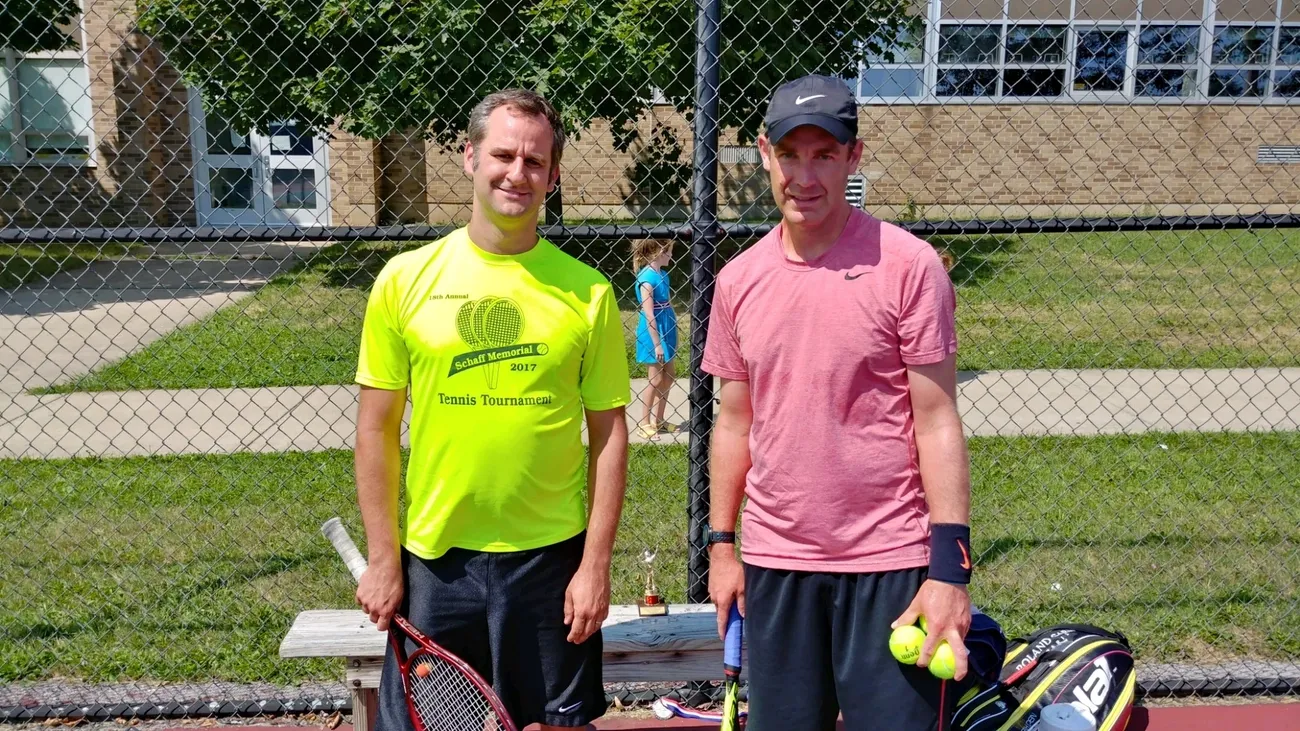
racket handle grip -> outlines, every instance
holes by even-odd
[[[353,576],[355,580],[359,582],[367,567],[367,563],[338,517],[333,517],[324,523],[321,528],[322,533],[329,539]]]
[[[739,669],[742,663],[743,628],[743,621],[735,601],[730,608],[724,644],[724,666]]]

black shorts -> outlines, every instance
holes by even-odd
[[[581,561],[586,536],[581,535],[545,548],[517,552],[493,553],[454,549],[435,560],[422,559],[402,549],[402,558],[406,589],[400,611],[430,638],[467,662],[493,686],[518,728],[534,723],[578,728],[605,714],[606,706],[601,669],[603,645],[600,630],[578,646],[567,641],[569,627],[564,624],[564,594]],[[395,654],[389,645],[379,691],[378,731],[413,731],[398,674]]]
[[[901,665],[889,651],[890,624],[908,608],[928,573],[924,568],[877,573],[814,573],[745,566],[747,668],[749,672],[749,731],[829,731],[836,728],[836,718],[842,711],[845,731],[943,731],[955,702],[953,689],[923,668]]]

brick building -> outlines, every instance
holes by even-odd
[[[886,216],[920,212],[958,217],[1069,214],[1300,211],[1300,3],[1285,0],[928,0],[924,35],[898,41],[895,54],[876,58],[851,84],[860,92],[867,207]],[[465,220],[470,192],[457,155],[406,137],[364,141],[339,132],[328,139],[302,136],[289,123],[264,135],[241,135],[205,113],[156,45],[136,30],[131,0],[84,0],[74,50],[23,56],[5,49],[0,67],[0,226],[214,225],[276,223],[348,225]],[[608,128],[597,123],[574,143],[564,162],[563,185],[567,217],[626,218],[641,211],[628,176],[635,155],[614,153]],[[769,199],[754,148],[723,144],[722,159],[723,216],[760,215]],[[690,160],[690,134],[685,121],[664,107],[653,116],[676,131]]]

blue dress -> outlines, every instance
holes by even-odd
[[[655,356],[654,342],[650,335],[641,299],[641,285],[648,282],[652,288],[655,321],[663,348],[665,361],[674,359],[678,343],[677,320],[670,303],[670,292],[669,279],[666,272],[656,272],[652,267],[645,267],[637,276],[635,284],[635,298],[639,315],[636,336],[636,359],[638,363],[651,364],[658,362]]]

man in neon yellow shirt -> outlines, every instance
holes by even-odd
[[[494,686],[518,727],[540,722],[543,729],[583,727],[605,712],[600,625],[608,613],[611,553],[625,489],[627,434],[623,408],[631,395],[621,323],[611,285],[603,275],[563,253],[536,233],[539,210],[558,177],[565,132],[553,107],[534,92],[509,90],[487,96],[471,114],[463,166],[473,180],[474,201],[469,225],[434,243],[394,257],[378,275],[368,301],[356,379],[362,386],[355,457],[358,498],[368,542],[369,566],[357,589],[358,601],[382,630],[398,610],[436,641],[468,662]],[[381,683],[379,727],[385,731],[411,728],[391,648]],[[412,405],[405,536],[399,545],[398,498],[401,467],[399,437],[408,388]],[[585,472],[581,429],[584,412],[590,439],[591,462]]]

